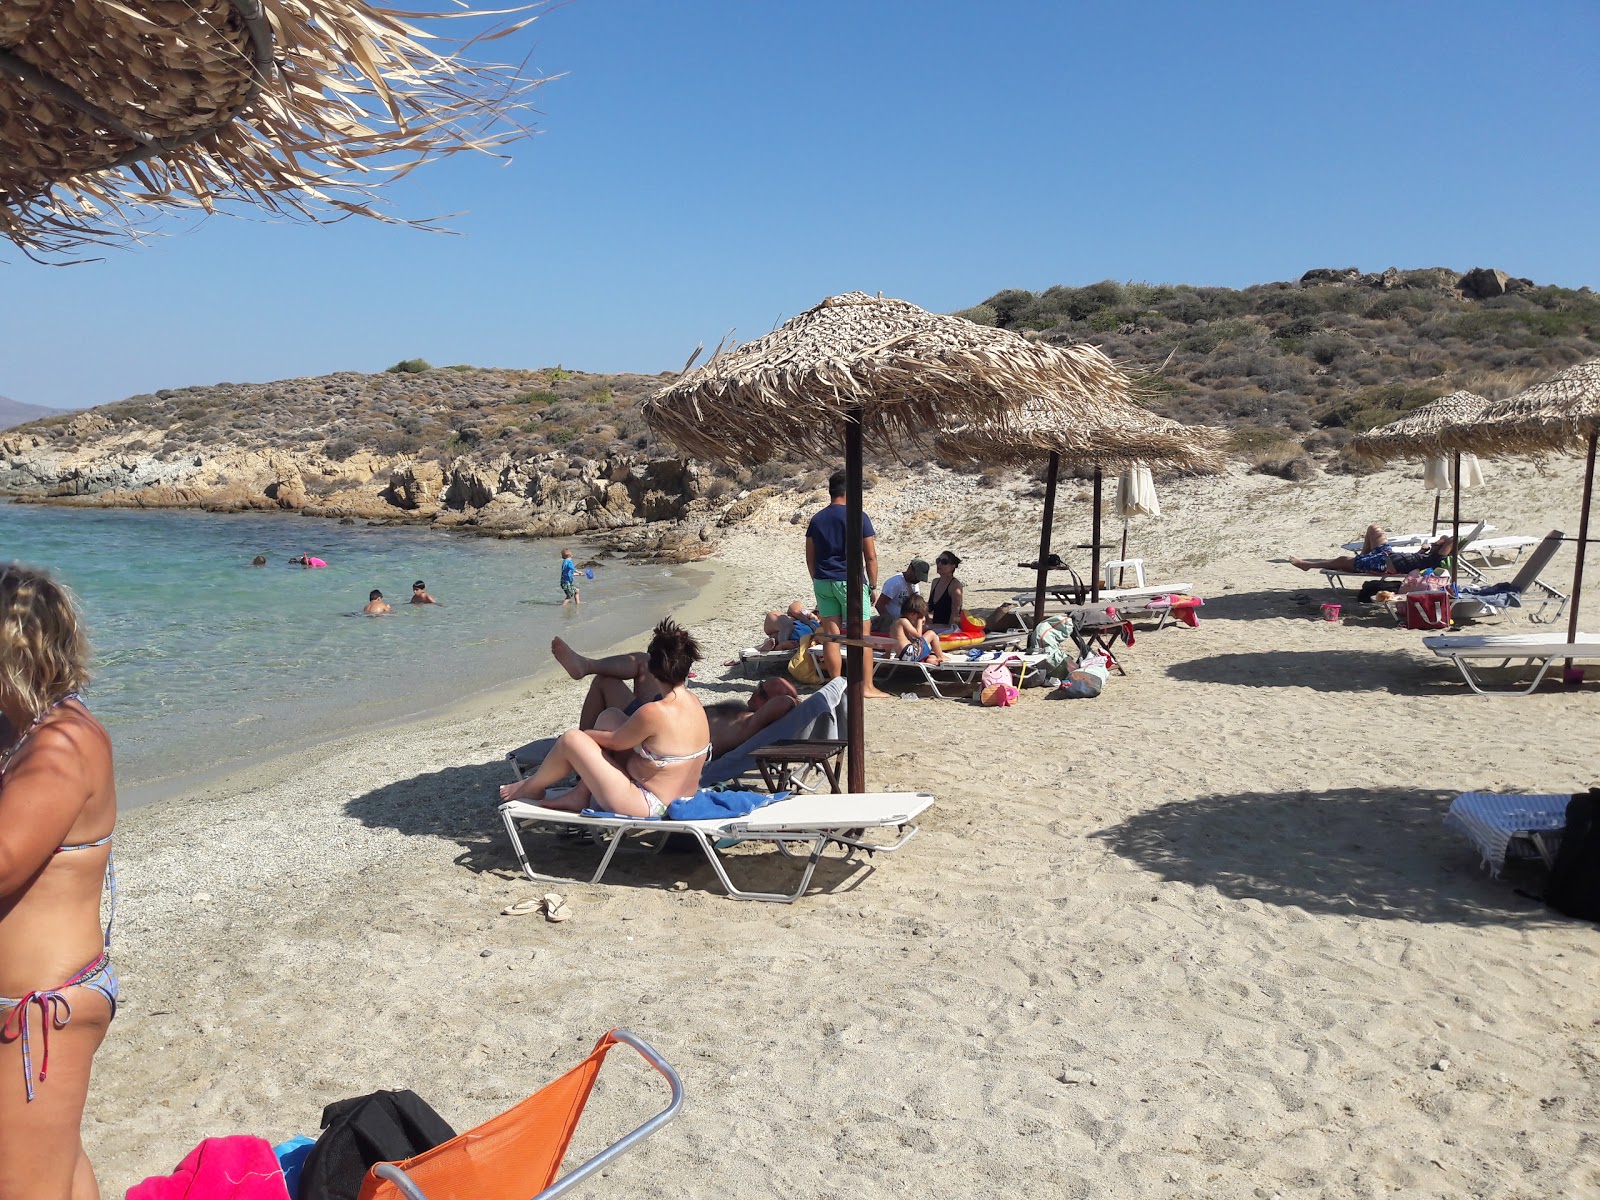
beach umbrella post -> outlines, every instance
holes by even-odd
[[[1136,463],[1129,466],[1119,477],[1116,504],[1116,510],[1123,523],[1119,560],[1127,561],[1130,520],[1136,516],[1159,516],[1161,512],[1149,467]],[[1118,586],[1123,586],[1125,570],[1119,573]]]
[[[1038,557],[1034,603],[1034,625],[1037,626],[1043,617],[1046,591],[1054,511],[1060,462],[1060,453],[1053,450],[1049,453],[1043,514],[1041,525],[1041,537]]]

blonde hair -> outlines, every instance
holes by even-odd
[[[88,662],[90,650],[73,593],[44,571],[14,562],[0,563],[0,696],[11,700],[31,718],[65,695],[85,687],[89,681]]]

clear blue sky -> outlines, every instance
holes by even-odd
[[[218,217],[92,265],[47,269],[0,245],[0,395],[51,407],[96,404],[163,387],[382,369],[399,360],[653,372],[678,369],[698,341],[753,337],[831,293],[856,288],[896,295],[941,312],[969,306],[1001,289],[1126,279],[1234,286],[1293,278],[1312,266],[1499,268],[1546,283],[1600,285],[1599,6],[1580,0],[1536,3],[1098,3],[911,0],[573,0],[547,12],[519,42],[485,47],[561,77],[538,93],[540,135],[516,148],[512,165],[460,157],[418,170],[391,191],[393,205],[412,216],[456,212],[453,238],[352,220],[323,228]]]

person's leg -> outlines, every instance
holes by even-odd
[[[63,993],[73,1012],[65,1028],[51,1029],[49,1075],[42,1083],[37,1078],[42,1059],[43,1033],[38,1005],[27,1006],[36,1098],[28,1102],[21,1077],[23,1072],[20,1039],[0,1039],[0,1200],[99,1200],[97,1181],[81,1142],[80,1130],[94,1056],[107,1031],[111,1016],[110,1003],[94,989],[74,987]]]
[[[536,772],[523,781],[500,788],[501,800],[524,800],[566,811],[578,811],[590,802],[606,811],[628,816],[649,817],[648,806],[637,784],[609,760],[593,739],[582,731],[570,730],[563,734]],[[545,790],[575,770],[584,786],[562,796],[546,800]]]
[[[1324,569],[1340,571],[1353,571],[1357,570],[1354,556],[1346,555],[1340,557],[1325,559],[1313,559],[1291,558],[1287,561],[1304,571],[1315,569]]]
[[[938,664],[945,662],[945,657],[942,651],[939,634],[930,630],[924,634],[930,650],[929,661]]]
[[[637,698],[635,687],[613,676],[597,675],[592,680],[581,709],[578,729],[583,730],[597,728],[599,719],[607,711],[621,711]]]
[[[835,641],[828,639],[822,642],[821,673],[825,681],[838,677],[842,672],[842,653],[840,645]],[[841,631],[841,624],[838,618],[833,616],[824,616],[821,621],[820,632],[837,636]]]

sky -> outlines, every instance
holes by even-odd
[[[538,135],[513,147],[511,163],[467,155],[424,166],[388,190],[389,207],[413,218],[449,214],[454,237],[355,219],[325,226],[215,216],[83,266],[42,267],[0,242],[0,396],[52,407],[82,407],[164,388],[384,369],[399,360],[654,373],[680,369],[697,344],[756,337],[830,294],[856,289],[902,297],[937,312],[964,309],[1001,290],[1118,279],[1237,287],[1296,278],[1312,267],[1496,267],[1541,283],[1600,286],[1600,74],[1592,69],[1600,22],[1593,0],[1286,3],[879,0],[573,0],[545,10],[530,29],[478,52],[555,78],[536,93]]]

